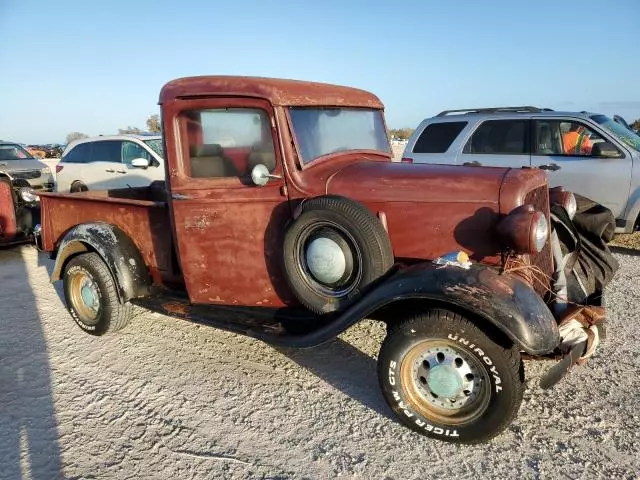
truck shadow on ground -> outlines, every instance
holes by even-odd
[[[0,478],[11,478],[53,479],[62,477],[61,463],[56,416],[53,404],[51,381],[51,371],[46,341],[36,301],[22,254],[22,249],[32,247],[18,247],[10,249],[0,249],[0,304],[2,308],[0,325]]]
[[[306,349],[278,348],[275,349],[302,367],[359,403],[381,415],[393,420],[394,416],[385,401],[380,391],[377,376],[377,361],[349,343],[339,338],[336,338],[325,344],[314,348]]]

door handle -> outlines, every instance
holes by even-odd
[[[540,165],[539,168],[543,170],[547,170],[554,171],[560,170],[561,168],[560,166],[554,163],[552,163],[550,164],[544,165]]]
[[[126,174],[127,172],[123,170],[118,170],[117,173]]]
[[[464,161],[463,166],[482,166],[482,164],[480,162],[476,161],[473,161],[469,162],[465,162]]]
[[[105,169],[105,172],[113,173],[116,171],[113,169]]]
[[[172,193],[171,198],[175,200],[187,200],[193,198],[190,196],[178,193]]]

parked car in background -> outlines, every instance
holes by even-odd
[[[54,188],[54,178],[50,168],[43,162],[35,158],[23,147],[17,142],[0,142],[0,170],[9,174],[12,178],[25,180],[34,189],[42,191],[52,191]]]
[[[404,162],[503,167],[534,167],[547,171],[550,187],[560,186],[598,202],[611,210],[616,218],[617,231],[629,233],[639,226],[640,206],[640,137],[624,126],[605,115],[585,112],[560,112],[534,107],[507,107],[443,111],[434,117],[423,120],[410,138],[403,155]]]
[[[35,191],[25,179],[15,177],[10,173],[1,169],[5,168],[0,165],[0,248],[12,245],[35,241],[34,233],[39,232],[40,217],[40,205],[39,198]]]
[[[104,190],[127,187],[144,187],[156,180],[165,180],[162,139],[161,135],[146,135],[122,134],[79,139],[70,143],[65,150],[60,161],[56,167],[57,183],[56,190],[62,192],[74,192],[92,190]]]

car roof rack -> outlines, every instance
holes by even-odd
[[[447,110],[443,111],[436,115],[438,117],[442,117],[454,113],[497,113],[508,112],[537,113],[545,111],[554,111],[549,108],[540,108],[532,106],[517,106],[515,107],[501,107],[479,108],[460,109],[452,110]]]

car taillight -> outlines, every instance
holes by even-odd
[[[405,157],[401,159],[401,163],[413,163],[413,159],[408,157]]]
[[[55,169],[57,175],[60,171],[62,171],[64,167],[64,166],[59,164],[55,166]]]

